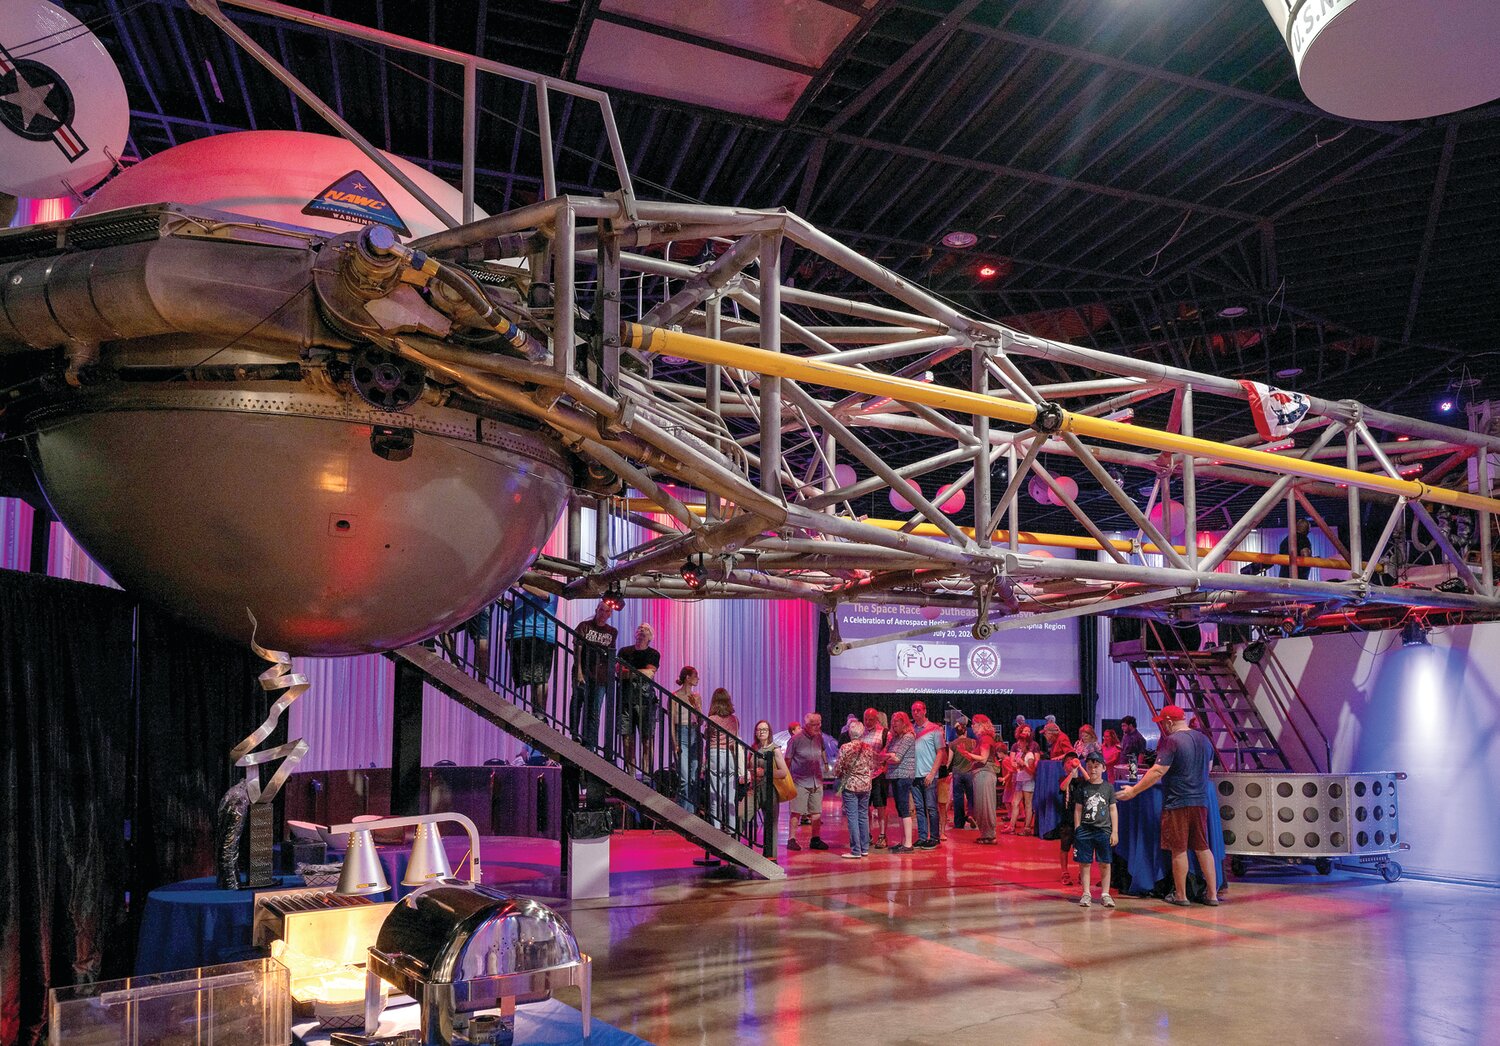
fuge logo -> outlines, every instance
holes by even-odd
[[[897,643],[897,672],[899,677],[915,679],[960,679],[961,651],[959,646],[951,644],[921,643]]]

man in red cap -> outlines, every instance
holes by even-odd
[[[1120,791],[1116,798],[1127,801],[1162,781],[1165,793],[1160,834],[1162,848],[1171,853],[1174,890],[1166,899],[1169,904],[1188,906],[1186,886],[1189,849],[1194,852],[1207,885],[1206,905],[1218,906],[1216,866],[1208,835],[1209,774],[1214,752],[1212,744],[1206,736],[1189,728],[1186,711],[1175,705],[1166,705],[1154,720],[1162,726],[1163,735],[1156,752],[1156,761],[1141,781]]]

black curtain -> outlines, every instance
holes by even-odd
[[[239,773],[228,763],[228,750],[260,722],[271,702],[254,681],[264,665],[243,645],[213,638],[108,588],[0,570],[0,1046],[43,1041],[46,993],[52,987],[129,975],[133,970],[138,917],[148,892],[160,885],[212,871],[212,821],[218,800]]]
[[[132,659],[133,601],[113,590],[11,572],[0,572],[0,736],[0,994],[0,1041],[31,1043],[41,1039],[46,988],[101,978],[108,967],[107,942],[120,936],[125,918],[123,868],[126,864],[127,777],[132,733]]]
[[[268,666],[249,649],[248,642],[236,644],[203,633],[154,608],[142,606],[139,617],[137,730],[133,764],[131,896],[138,899],[136,915],[150,890],[169,882],[214,874],[213,836],[217,802],[243,771],[233,769],[228,752],[262,722],[275,697],[260,690],[256,676]],[[286,718],[263,746],[282,743]],[[263,770],[263,778],[275,770],[275,764]]]

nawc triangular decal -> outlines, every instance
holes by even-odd
[[[361,171],[354,170],[333,182],[306,205],[300,213],[342,219],[364,225],[382,224],[393,229],[400,235],[410,236],[409,229],[390,203]]]

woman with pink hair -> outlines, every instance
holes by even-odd
[[[1121,752],[1121,740],[1114,729],[1105,729],[1101,749],[1101,755],[1104,760],[1106,771],[1113,770],[1120,760]]]
[[[997,772],[1002,745],[997,744],[994,724],[986,715],[977,714],[971,719],[972,751],[969,755],[973,763],[974,815],[980,832],[976,842],[980,844],[995,844],[997,832]]]

